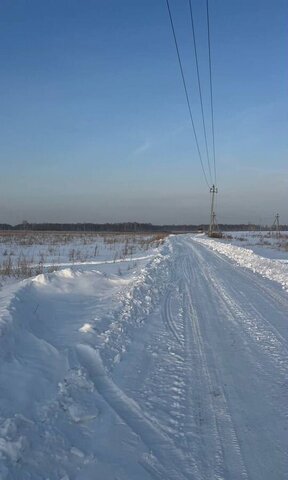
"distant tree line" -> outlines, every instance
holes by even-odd
[[[0,231],[34,231],[85,232],[136,232],[140,233],[151,232],[161,232],[176,233],[187,232],[208,231],[208,224],[194,225],[153,225],[149,223],[128,222],[120,223],[107,223],[103,224],[87,223],[30,223],[27,221],[23,221],[22,223],[14,226],[7,224],[0,224]],[[219,227],[221,231],[248,231],[246,230],[255,231],[263,230],[268,232],[272,228],[268,226],[262,226],[249,223],[250,224],[220,224]],[[280,229],[283,231],[288,231],[288,225],[281,225]]]

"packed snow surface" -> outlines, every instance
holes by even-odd
[[[129,268],[109,263],[75,266],[2,286],[0,294],[0,480],[7,480],[230,480],[285,480],[288,473],[288,373],[287,369],[288,307],[287,274],[287,265],[257,256],[251,251],[198,236],[169,236],[163,245],[135,258]]]
[[[211,239],[208,239],[203,236],[198,236],[195,240],[203,245],[207,246],[213,250],[220,253],[233,260],[240,266],[250,269],[254,272],[275,281],[279,283],[288,291],[288,261],[287,263],[282,260],[270,259],[255,254],[251,249],[235,246],[228,243],[225,244]]]

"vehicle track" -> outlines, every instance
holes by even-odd
[[[176,299],[175,296],[175,285],[174,287],[170,286],[167,290],[166,294],[164,298],[163,307],[161,311],[162,311],[162,318],[164,322],[165,323],[166,323],[168,328],[178,343],[181,344],[183,343],[183,338],[181,338],[180,333],[179,335],[177,324],[175,320],[175,314],[173,311],[172,304],[175,304]],[[176,294],[177,292],[177,287],[176,289]]]
[[[185,327],[185,339],[187,387],[187,423],[191,422],[191,432],[195,432],[190,438],[190,447],[196,457],[201,459],[201,474],[203,478],[238,478],[244,479],[248,478],[241,451],[224,391],[216,376],[215,364],[211,360],[210,353],[203,338],[197,310],[197,303],[193,297],[193,292],[198,281],[190,256],[186,256],[186,270],[190,274],[182,281]]]
[[[269,319],[260,314],[254,303],[242,292],[236,289],[230,282],[229,286],[222,281],[214,268],[205,261],[201,253],[197,250],[194,255],[199,259],[199,269],[203,271],[209,282],[218,293],[218,298],[223,300],[224,308],[230,310],[231,318],[238,323],[241,328],[254,343],[256,348],[261,348],[264,352],[269,354],[265,357],[275,363],[277,368],[281,370],[284,376],[288,377],[287,366],[288,350],[286,340],[275,326],[270,323]]]
[[[272,288],[270,292],[268,281],[242,269],[186,236],[172,238],[171,255],[164,260],[170,273],[158,305],[143,317],[140,330],[131,337],[132,344],[123,355],[123,360],[110,373],[96,357],[96,367],[84,356],[82,364],[88,371],[97,391],[112,409],[111,415],[119,415],[127,431],[131,429],[139,438],[138,462],[143,468],[143,479],[152,478],[160,480],[259,480],[285,480],[288,467],[286,451],[288,406],[287,391],[287,338],[285,334],[285,298]],[[262,308],[262,302],[275,316],[270,318]],[[113,434],[107,432],[109,440],[114,445]],[[267,297],[266,289],[271,293]],[[123,473],[123,479],[129,480]]]

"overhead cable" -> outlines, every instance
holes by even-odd
[[[167,7],[173,34],[174,41],[176,49],[182,79],[187,103],[191,122],[194,135],[198,153],[205,181],[208,187],[209,189],[210,187],[205,170],[200,149],[197,135],[194,122],[190,103],[187,88],[183,69],[177,40],[173,21],[169,3],[169,0],[166,0]]]
[[[214,178],[215,186],[217,183],[216,163],[215,144],[215,140],[214,119],[213,94],[212,78],[211,51],[210,29],[209,12],[209,0],[206,0],[207,25],[208,39],[208,44],[209,64],[209,68],[210,90],[210,94],[211,116],[212,135],[213,147],[213,152],[214,174]]]
[[[189,4],[191,23],[193,37],[193,41],[195,58],[197,74],[198,83],[198,87],[200,100],[202,117],[202,121],[205,143],[206,151],[208,166],[211,182],[213,184],[212,177],[210,161],[208,145],[206,127],[204,113],[201,84],[199,68],[197,49],[196,38],[194,24],[193,12],[192,8],[192,4],[191,0],[189,0]]]

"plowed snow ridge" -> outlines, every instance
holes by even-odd
[[[280,283],[288,292],[288,265],[281,260],[273,260],[256,255],[252,250],[220,242],[210,239],[200,237],[196,237],[195,240],[201,244],[207,246],[211,249],[235,261],[239,266],[247,268],[269,279]]]

